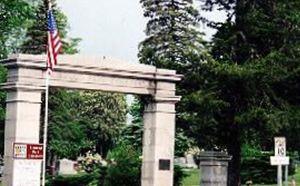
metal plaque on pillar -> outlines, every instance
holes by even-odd
[[[170,170],[170,160],[168,159],[159,159],[159,170]]]

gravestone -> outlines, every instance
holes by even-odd
[[[227,186],[228,168],[228,163],[231,159],[232,158],[225,153],[221,152],[206,151],[206,152],[201,153],[199,158],[200,162],[201,180],[200,185],[203,186]]]
[[[185,167],[186,163],[186,158],[184,157],[179,157],[174,159],[174,164],[178,165],[182,167]]]
[[[61,159],[63,160],[59,160],[59,174],[64,175],[68,175],[77,174],[77,171],[75,169],[76,162],[71,160],[65,159]]]
[[[191,168],[197,168],[197,166],[194,160],[194,156],[191,154],[187,154],[186,157],[186,167]]]

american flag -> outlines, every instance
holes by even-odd
[[[49,9],[47,14],[48,22],[48,39],[47,54],[48,58],[47,59],[47,67],[48,71],[52,72],[54,67],[57,63],[57,57],[61,49],[62,45],[57,28],[56,22],[54,17],[52,9]]]

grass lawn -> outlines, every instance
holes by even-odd
[[[185,169],[185,171],[188,175],[183,181],[183,186],[199,186],[200,181],[199,170],[197,169]]]
[[[300,167],[298,167],[296,171],[296,172],[295,176],[294,174],[295,178],[297,185],[300,185]]]
[[[188,175],[183,181],[183,186],[199,186],[200,181],[199,170],[197,169],[185,169],[185,171]],[[296,174],[294,176],[296,181],[296,185],[300,185],[300,166],[298,169],[297,167]],[[265,186],[276,186],[276,184],[274,185],[262,185]],[[289,181],[291,181],[291,175],[289,178]],[[263,186],[261,185],[253,185],[256,186]],[[1,181],[0,182],[0,186],[2,186]]]
[[[197,169],[185,169],[185,171],[188,175],[183,181],[183,186],[199,186],[200,181],[200,177],[199,170]],[[300,167],[298,167],[294,176],[296,181],[296,185],[300,185]],[[252,186],[276,186],[277,184],[272,185],[268,185],[256,184]],[[289,178],[289,186],[291,183],[291,175]]]

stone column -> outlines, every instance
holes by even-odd
[[[175,103],[179,101],[179,97],[173,96],[175,97],[169,98],[156,97],[146,105],[144,113],[144,124],[143,147],[143,154],[142,177],[142,186],[173,186],[173,165],[174,153],[175,131]]]
[[[5,134],[5,141],[4,164],[4,169],[3,186],[40,186],[41,160],[13,159],[13,145],[15,142],[20,143],[26,143],[35,144],[39,143],[40,120],[41,98],[41,94],[42,90],[27,89],[23,89],[15,87],[13,89],[9,89],[7,94],[6,107]]]
[[[200,162],[201,180],[200,185],[203,186],[227,186],[227,182],[228,172],[227,174],[228,167],[228,163],[231,159],[232,158],[225,153],[219,152],[204,152],[200,154],[200,159],[199,157]]]

